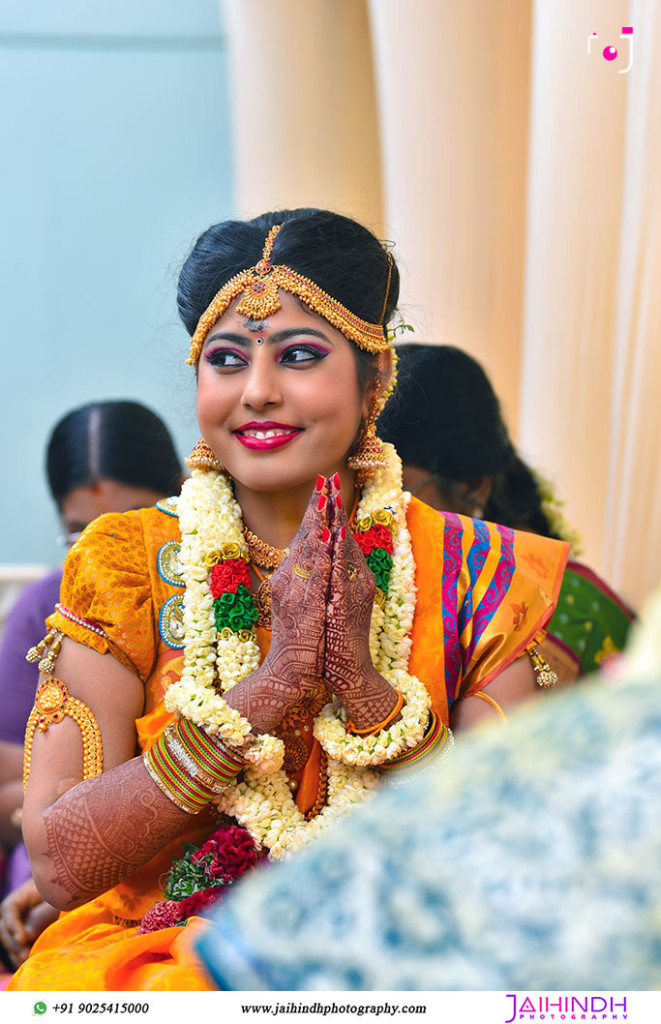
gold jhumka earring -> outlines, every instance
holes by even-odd
[[[376,434],[376,420],[394,386],[395,380],[396,358],[393,348],[393,358],[395,363],[392,376],[385,394],[379,397],[376,391],[373,396],[369,415],[361,431],[354,451],[347,461],[347,466],[358,474],[358,481],[361,486],[377,469],[384,468],[387,464],[382,442]],[[388,273],[382,312],[378,324],[383,324],[386,312],[390,288],[393,262],[391,254],[387,251],[388,267]]]
[[[376,469],[384,468],[387,464],[382,442],[376,434],[376,421],[379,411],[379,401],[375,394],[372,403],[372,408],[358,438],[354,451],[347,461],[347,467],[358,473],[362,482],[371,475]]]
[[[194,447],[190,455],[184,460],[187,467],[191,469],[214,470],[224,473],[228,473],[219,461],[210,447],[202,437]]]

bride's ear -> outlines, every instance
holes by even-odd
[[[395,359],[395,355],[390,347],[386,350],[379,353],[378,360],[377,378],[373,392],[372,408],[376,408],[380,413],[384,405],[394,378],[396,364]]]
[[[381,391],[380,398],[386,392],[392,380],[395,369],[395,356],[392,348],[388,347],[389,348],[379,354],[379,384]]]
[[[394,373],[395,361],[392,350],[388,348],[378,354],[376,373],[372,383],[366,388],[362,408],[361,417],[366,422],[375,418],[375,414],[381,411]]]

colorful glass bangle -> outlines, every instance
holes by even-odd
[[[185,717],[180,717],[177,721],[172,734],[179,741],[185,752],[214,782],[223,785],[231,783],[244,766],[245,762],[240,754],[232,753],[222,744],[213,740],[204,730]]]
[[[235,780],[236,772],[221,777],[209,774],[190,753],[181,742],[177,734],[176,723],[167,727],[164,734],[166,743],[172,755],[189,775],[205,786],[214,794],[218,794],[227,788]]]
[[[212,790],[188,774],[173,756],[167,745],[165,736],[161,736],[143,756],[143,763],[150,776],[168,798],[177,806],[188,814],[197,814],[209,803],[214,794]]]
[[[418,769],[437,756],[448,743],[448,750],[452,744],[452,733],[440,720],[432,710],[429,716],[429,725],[421,742],[416,746],[380,765],[379,770],[385,774],[402,772],[409,769]]]
[[[365,729],[357,729],[354,725],[352,720],[347,721],[346,728],[346,732],[351,735],[366,736],[375,734],[384,729],[398,716],[402,709],[404,702],[404,695],[395,687],[394,691],[397,695],[397,702],[385,720],[378,724]]]

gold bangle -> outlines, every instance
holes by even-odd
[[[490,695],[481,690],[469,695],[481,699],[488,703],[496,712],[500,720],[504,724],[508,724],[508,720],[506,715],[500,704]]]
[[[93,712],[79,699],[71,697],[64,682],[50,675],[38,685],[35,697],[35,703],[28,720],[25,737],[23,781],[24,791],[27,785],[30,770],[32,747],[35,731],[46,732],[50,725],[60,723],[66,715],[75,721],[81,732],[83,747],[83,780],[99,775],[103,770],[103,755],[101,735],[99,727]]]
[[[365,729],[356,729],[351,718],[346,724],[345,730],[349,735],[365,736],[372,735],[384,729],[395,719],[402,709],[404,702],[404,696],[398,689],[393,688],[398,697],[395,705],[385,720],[378,724]]]

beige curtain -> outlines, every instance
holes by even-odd
[[[233,152],[237,216],[250,216],[272,209],[310,205],[325,207],[354,216],[382,235],[383,221],[380,152],[369,26],[365,0],[221,0],[221,14],[228,44],[233,118]]]
[[[527,264],[521,401],[520,440],[527,456],[548,471],[567,500],[569,517],[585,536],[585,559],[636,605],[661,578],[661,544],[655,524],[661,521],[661,423],[654,381],[661,380],[661,326],[659,288],[652,283],[661,271],[661,226],[658,196],[661,134],[659,73],[653,47],[661,26],[659,7],[651,0],[630,5],[616,0],[582,0],[578,29],[576,2],[539,0],[535,5],[527,234]],[[629,49],[619,38],[622,26],[634,26],[634,64],[629,74],[600,55],[606,44]],[[587,36],[594,30],[599,41],[588,57]]]
[[[638,601],[661,583],[661,403],[658,398],[661,381],[661,200],[658,187],[661,180],[661,70],[658,57],[658,41],[661,37],[661,9],[655,0],[640,0],[631,4],[630,24],[635,29],[635,73],[629,78],[625,133],[625,149],[621,231],[609,439],[609,459],[603,551],[604,572],[624,591]]]

